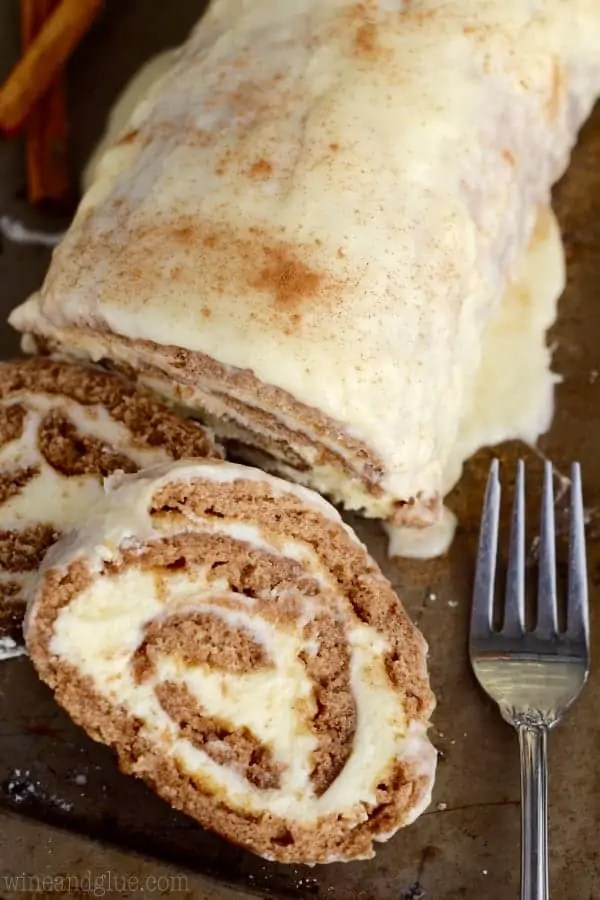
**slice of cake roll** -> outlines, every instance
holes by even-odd
[[[32,592],[25,630],[28,650],[41,678],[53,688],[57,700],[91,736],[116,750],[122,769],[147,781],[166,801],[224,837],[270,860],[312,864],[372,857],[374,841],[388,840],[399,828],[412,822],[429,804],[437,754],[427,738],[428,720],[434,705],[426,670],[426,644],[377,566],[331,505],[309,490],[243,466],[208,460],[176,463],[109,479],[107,495],[91,520],[50,549]]]
[[[44,359],[36,358],[0,364],[0,658],[18,654],[27,583],[33,578],[47,549],[61,533],[87,517],[103,494],[103,478],[116,471],[133,472],[147,466],[186,457],[217,457],[221,455],[208,432],[199,425],[178,416],[148,394],[127,384],[120,376],[91,368]]]

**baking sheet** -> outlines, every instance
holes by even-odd
[[[475,685],[466,654],[468,612],[480,507],[490,453],[484,451],[470,464],[451,502],[461,524],[449,558],[428,563],[386,562],[384,537],[376,525],[353,522],[429,640],[431,677],[439,702],[432,737],[441,754],[433,805],[417,822],[380,848],[374,861],[313,869],[272,865],[230,846],[174,812],[136,780],[119,774],[110,751],[90,741],[57,707],[25,657],[0,664],[0,804],[30,817],[133,849],[265,896],[330,898],[334,900],[401,900],[477,898],[508,900],[518,895],[520,831],[518,750],[515,735]],[[600,503],[600,300],[600,117],[599,108],[583,133],[569,172],[556,190],[556,206],[568,250],[568,287],[550,340],[556,343],[555,369],[564,378],[557,391],[558,406],[553,428],[539,447],[565,473],[574,457],[583,463],[586,506],[589,510],[588,543],[594,652],[600,651],[595,611],[600,583],[600,521],[595,510]],[[72,60],[69,82],[74,170],[80,171],[102,130],[108,108],[128,78],[153,54],[182,40],[205,4],[198,0],[107,0],[105,14]],[[567,900],[600,899],[600,866],[597,834],[600,815],[600,679],[594,670],[588,688],[550,740],[550,808],[551,882],[554,896]],[[3,240],[0,255],[0,310],[3,316],[42,281],[50,251]],[[66,220],[32,212],[24,201],[25,176],[20,145],[0,143],[0,212],[50,231],[63,228]],[[18,3],[0,2],[0,77],[7,71],[18,52]],[[538,455],[518,445],[501,448],[501,457],[509,462],[524,453],[530,463],[533,507],[538,502],[541,462]],[[4,358],[17,352],[17,338],[5,325],[0,330],[0,352]]]

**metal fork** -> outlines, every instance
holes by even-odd
[[[470,657],[473,670],[481,686],[498,704],[502,717],[518,731],[521,763],[521,900],[548,900],[547,734],[579,694],[587,679],[589,670],[589,628],[584,519],[580,468],[577,463],[572,466],[569,557],[566,629],[560,631],[557,622],[557,599],[552,464],[545,465],[541,512],[537,601],[537,620],[534,630],[527,631],[525,625],[525,473],[523,461],[518,463],[512,519],[504,612],[501,630],[493,630],[494,585],[497,555],[500,497],[499,464],[496,459],[492,464],[487,486],[479,542],[470,631]]]

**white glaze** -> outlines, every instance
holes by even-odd
[[[108,149],[40,295],[12,316],[17,327],[55,334],[72,325],[109,327],[117,334],[185,347],[254,373],[335,419],[383,459],[387,500],[443,493],[463,462],[457,450],[474,442],[459,431],[478,403],[478,376],[486,360],[486,337],[521,261],[540,205],[548,204],[550,186],[565,168],[576,132],[600,91],[600,22],[596,1],[464,0],[453,4],[416,0],[409,4],[381,3],[365,14],[380,52],[360,56],[352,49],[364,24],[349,0],[310,0],[274,7],[272,0],[259,0],[242,9],[227,0],[216,0],[171,69],[147,90],[128,123],[141,131],[136,141]],[[314,297],[302,300],[294,326],[260,281],[260,268],[246,277],[247,259],[241,250],[257,229],[273,247],[279,242],[320,278]],[[107,248],[114,232],[133,271],[138,253],[146,277],[129,281]],[[192,252],[172,237],[174,226],[182,221],[194,224],[199,233]],[[267,183],[247,176],[252,164],[265,157],[274,167]],[[235,94],[250,84],[261,89],[237,114]],[[538,431],[548,421],[548,393],[535,413]],[[531,421],[510,420],[511,433],[532,432]],[[125,200],[127,218],[118,219],[112,200]],[[343,482],[336,495],[356,507]],[[80,335],[65,331],[63,337],[76,348]],[[230,152],[233,160],[221,174],[219,161]],[[139,241],[140,229],[154,236],[147,246]],[[249,256],[263,266],[261,245]],[[228,238],[203,243],[211,234]]]

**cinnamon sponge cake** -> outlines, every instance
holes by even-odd
[[[373,855],[373,842],[384,841],[417,817],[429,803],[437,756],[425,733],[434,703],[426,672],[426,644],[373,560],[333,507],[313,492],[247,467],[216,461],[179,462],[109,479],[106,496],[86,523],[52,547],[33,586],[25,630],[30,658],[58,701],[91,736],[115,749],[122,769],[143,779],[171,804],[223,836],[270,860],[308,864],[367,858]]]
[[[121,376],[85,366],[36,357],[0,364],[0,657],[17,653],[27,590],[45,554],[57,538],[89,516],[103,495],[103,479],[116,471],[133,472],[150,465],[186,457],[218,457],[222,456],[208,431],[195,422],[181,418],[145,392],[125,383]]]

